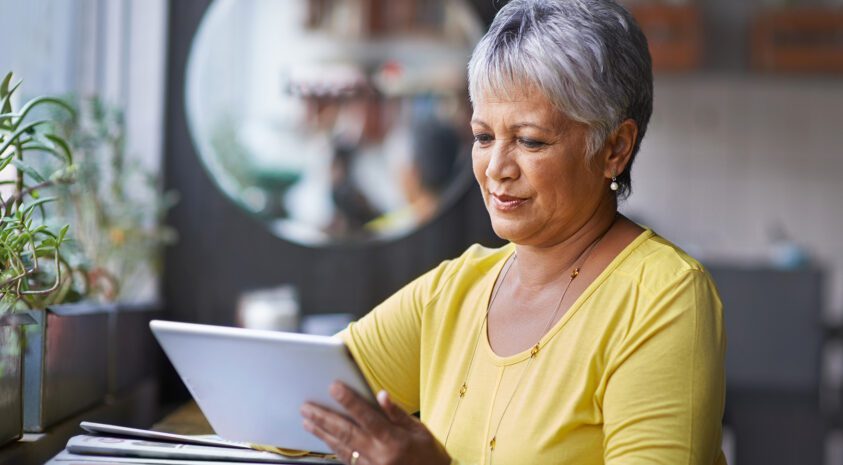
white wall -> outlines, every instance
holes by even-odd
[[[826,309],[833,318],[843,318],[843,80],[827,78],[699,75],[656,79],[654,118],[632,171],[633,195],[621,208],[701,259],[752,262],[765,260],[770,254],[769,230],[777,222],[830,271]]]
[[[62,95],[72,93],[83,95],[97,94],[110,104],[120,106],[125,112],[127,128],[127,152],[155,170],[160,167],[164,100],[164,75],[166,59],[167,0],[156,0],[0,0],[0,13],[9,19],[0,30],[0,74],[15,71],[15,81],[23,80],[21,101],[39,94]]]

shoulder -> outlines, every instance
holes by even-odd
[[[643,232],[641,238],[632,244],[615,271],[618,276],[628,278],[635,286],[652,293],[657,293],[667,288],[673,287],[679,282],[690,280],[710,281],[710,277],[702,264],[679,247],[650,230]]]
[[[708,341],[712,346],[711,354],[721,354],[724,349],[722,345],[724,334],[722,303],[713,281],[703,265],[676,245],[648,230],[649,236],[635,242],[610,278],[611,285],[606,289],[615,301],[619,303],[613,321],[617,322],[617,344],[614,348],[617,363],[636,351],[644,341],[652,340],[657,336],[675,352],[691,357],[696,345]]]

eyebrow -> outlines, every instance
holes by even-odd
[[[519,124],[512,125],[511,128],[516,129],[517,129],[525,127],[531,127],[546,132],[553,132],[548,128],[536,124],[530,123],[517,123]]]
[[[518,129],[528,127],[534,128],[546,132],[554,132],[549,128],[533,123],[525,122],[523,123],[517,123],[510,126],[510,129]],[[470,122],[472,124],[477,124],[482,125],[488,127],[488,124],[481,120],[474,117]]]

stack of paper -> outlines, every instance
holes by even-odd
[[[106,463],[192,465],[236,464],[241,465],[256,464],[338,464],[338,461],[318,456],[292,457],[270,452],[255,450],[248,444],[226,441],[214,436],[189,436],[179,435],[90,423],[84,422],[81,427],[95,434],[78,435],[70,439],[65,450],[46,464],[48,465],[102,465]]]

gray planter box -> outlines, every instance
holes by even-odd
[[[112,305],[90,304],[74,304],[57,306],[31,312],[37,324],[27,327],[27,348],[24,359],[24,432],[39,432],[64,419],[103,401],[108,389],[108,335],[109,321],[116,307]]]
[[[119,304],[110,321],[110,338],[108,388],[109,394],[118,394],[132,388],[138,383],[156,375],[157,362],[161,354],[160,350],[149,328],[149,322],[160,316],[160,304],[152,302],[140,304]]]
[[[20,438],[22,434],[22,369],[23,347],[24,342],[22,326],[33,323],[33,318],[27,314],[16,313],[3,315],[0,319],[0,420],[0,446]]]

